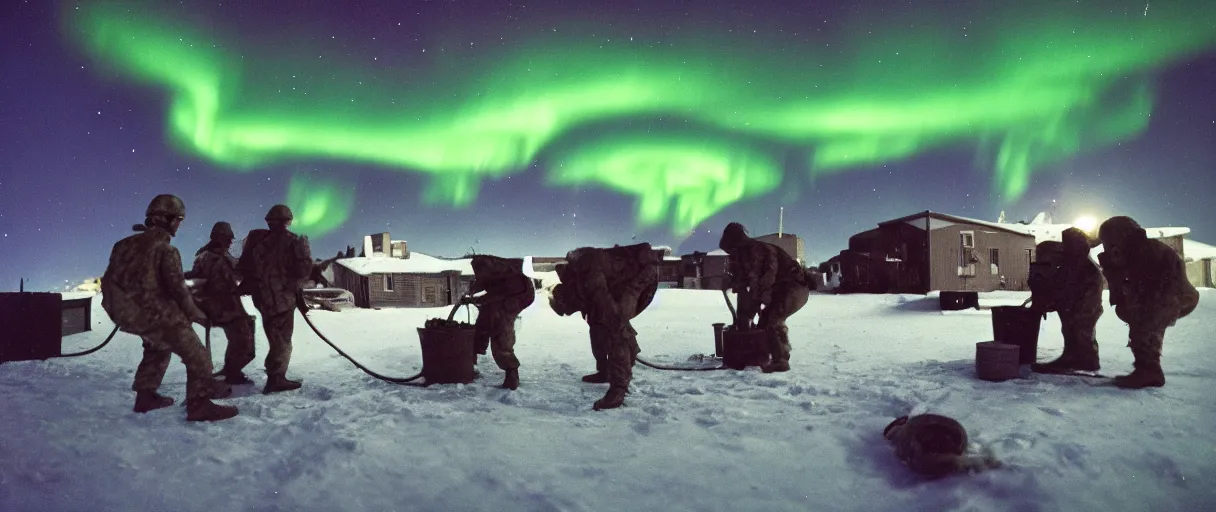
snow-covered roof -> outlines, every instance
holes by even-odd
[[[1183,254],[1188,261],[1195,261],[1207,259],[1216,259],[1216,246],[1214,246],[1188,239],[1183,239]]]
[[[998,224],[1011,230],[1020,231],[1035,236],[1037,243],[1048,241],[1062,241],[1062,232],[1075,226],[1071,224]],[[1184,227],[1155,227],[1145,229],[1148,238],[1152,239],[1165,238],[1188,234],[1191,229]]]
[[[405,259],[380,256],[349,258],[340,259],[335,262],[361,275],[392,273],[438,273],[455,270],[467,275],[472,275],[471,259],[447,260],[438,258],[417,252],[411,252],[410,258]]]
[[[978,225],[1012,233],[1024,235],[1031,235],[1027,231],[1014,228],[1023,225],[1004,224],[993,222],[930,211],[927,210],[919,213],[879,223],[879,226],[905,222],[925,217],[929,217],[952,222]]]
[[[665,261],[680,261],[683,259],[679,256],[664,256],[663,259]]]
[[[707,253],[708,256],[725,256],[729,255],[723,250],[719,249],[715,250],[714,250]]]

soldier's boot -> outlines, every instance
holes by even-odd
[[[269,375],[263,390],[263,394],[269,394],[277,392],[287,391],[299,389],[302,385],[300,381],[294,381],[288,379],[282,374]]]
[[[505,389],[516,390],[519,386],[519,378],[518,369],[508,369],[501,387]]]
[[[622,387],[610,387],[605,396],[593,404],[593,410],[597,411],[617,408],[623,405],[627,389]]]
[[[1127,389],[1138,389],[1146,387],[1162,387],[1166,383],[1160,364],[1160,356],[1140,351],[1134,351],[1135,358],[1133,371],[1128,375],[1115,377],[1114,382],[1117,387]]]
[[[1098,347],[1096,341],[1086,343],[1080,343],[1073,355],[1072,368],[1076,370],[1093,372],[1101,370]]]
[[[770,328],[768,335],[769,347],[771,360],[761,366],[761,371],[764,373],[785,372],[790,370],[788,362],[790,356],[789,352],[788,331],[784,328]]]
[[[238,409],[233,406],[227,406],[216,404],[207,398],[198,398],[188,400],[186,404],[187,412],[187,421],[219,421],[231,418],[238,414]]]
[[[1066,345],[1061,355],[1054,360],[1044,363],[1032,363],[1031,370],[1035,372],[1048,373],[1066,371],[1074,369],[1074,363],[1075,357],[1072,348]]]
[[[133,411],[137,413],[145,413],[149,411],[171,406],[174,402],[174,398],[161,395],[154,391],[141,391],[137,393]]]
[[[216,399],[221,399],[228,398],[232,393],[232,386],[222,381],[216,380],[213,379],[211,385],[211,398]]]
[[[600,384],[608,382],[608,377],[606,373],[601,371],[598,371],[592,374],[584,375],[581,379],[583,382]]]
[[[223,377],[225,383],[232,385],[244,385],[251,384],[254,382],[246,376],[241,370],[229,370],[225,368],[215,374],[216,377]]]

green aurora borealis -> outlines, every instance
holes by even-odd
[[[914,11],[861,15],[845,20],[847,38],[830,46],[794,43],[776,37],[742,39],[704,33],[668,37],[662,45],[639,45],[619,36],[591,42],[577,26],[526,37],[494,49],[459,51],[418,68],[387,72],[354,62],[320,61],[302,51],[263,56],[250,42],[189,24],[145,4],[88,2],[66,12],[66,32],[95,60],[125,79],[156,87],[167,93],[167,130],[175,145],[225,168],[242,171],[307,159],[326,159],[429,174],[422,201],[461,208],[476,200],[481,181],[524,172],[537,160],[550,187],[604,187],[635,198],[639,226],[665,225],[674,233],[685,233],[730,204],[774,192],[786,179],[789,154],[804,159],[812,177],[869,168],[949,146],[974,149],[979,170],[989,171],[995,200],[1014,202],[1029,188],[1033,173],[1081,151],[1132,138],[1147,128],[1153,104],[1154,72],[1216,46],[1216,2],[1191,0],[1151,5],[1115,0],[1096,2],[1000,2],[963,28],[954,16]],[[296,228],[316,236],[342,225],[354,203],[353,188],[332,174],[323,180],[300,175],[290,183],[286,202],[296,210]],[[283,85],[309,83],[307,95]]]

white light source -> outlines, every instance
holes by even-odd
[[[1083,215],[1074,220],[1074,226],[1088,233],[1094,232],[1098,225],[1097,220],[1095,217],[1088,215]]]

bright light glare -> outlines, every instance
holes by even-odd
[[[1088,233],[1093,232],[1097,227],[1097,221],[1095,217],[1088,215],[1084,215],[1077,218],[1074,223],[1074,226]]]

